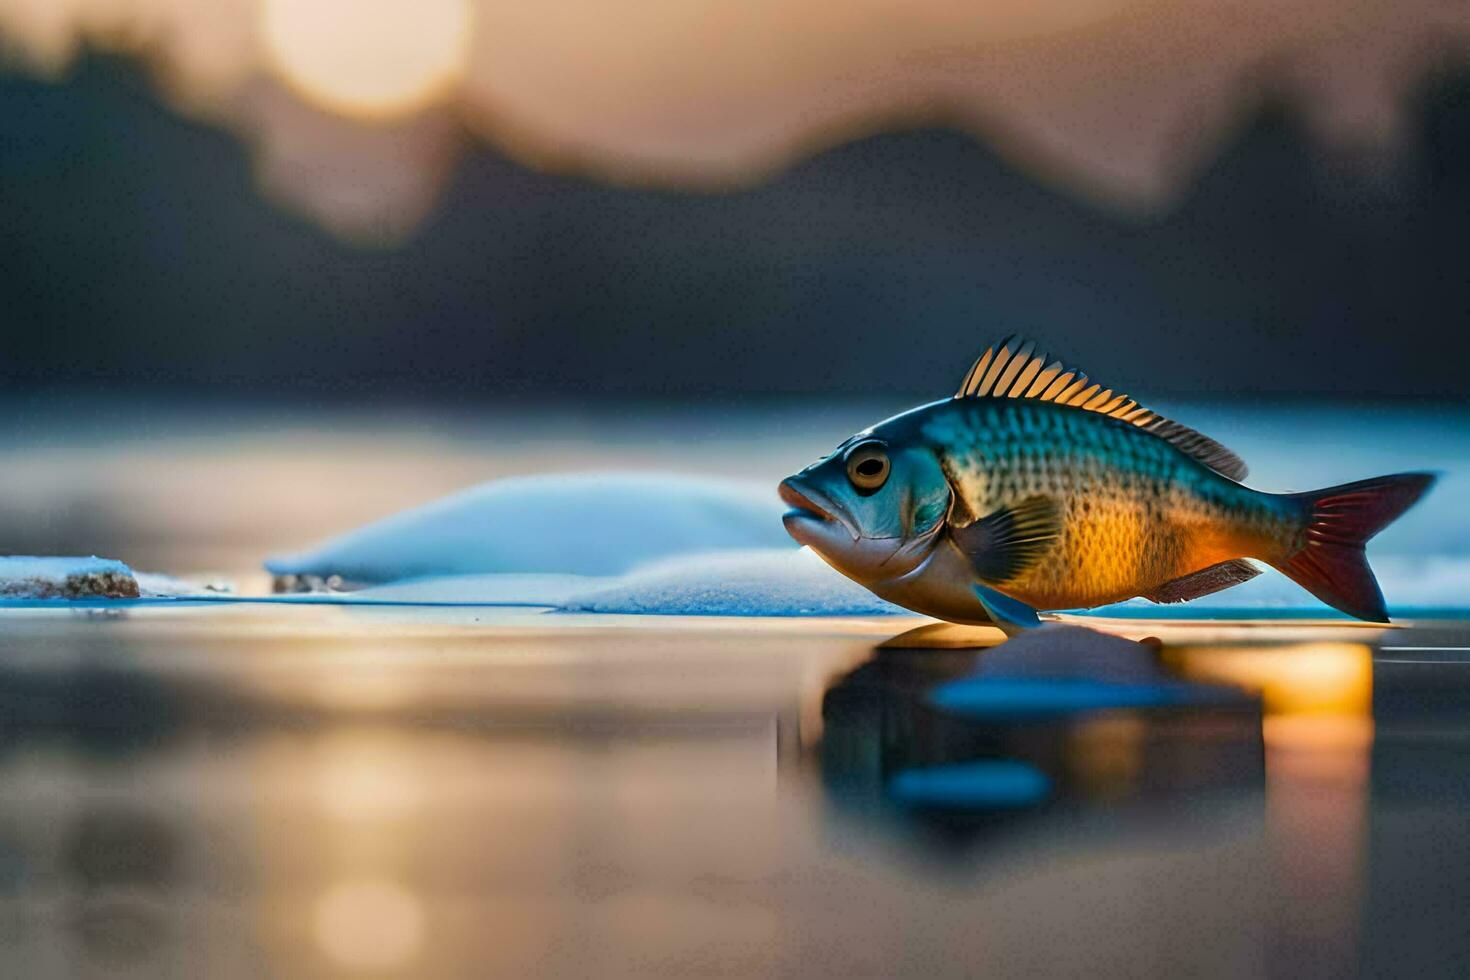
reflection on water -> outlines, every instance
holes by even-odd
[[[602,625],[452,627],[307,609],[257,614],[297,619],[262,629],[210,617],[83,622],[49,614],[11,620],[0,642],[0,694],[6,706],[0,766],[0,936],[10,976],[700,975],[929,976],[1114,970],[1133,974],[1340,975],[1387,957],[1389,925],[1363,923],[1383,876],[1434,892],[1457,887],[1409,844],[1369,832],[1375,823],[1451,826],[1460,800],[1415,796],[1401,755],[1375,759],[1374,704],[1388,705],[1390,744],[1404,744],[1408,666],[1375,666],[1372,646],[1311,638],[1245,646],[1196,629],[1199,641],[1156,648],[1064,630],[991,650],[873,650],[878,633],[824,623]],[[1187,703],[988,718],[942,708],[936,690],[998,678],[1056,681],[1083,665],[1089,648],[1098,674],[1135,683],[1187,682],[1251,692]],[[1470,677],[1439,671],[1437,745],[1470,700]],[[1470,764],[1451,750],[1417,762],[1425,779],[1463,786]],[[1417,908],[1417,929],[1451,912]]]
[[[1029,802],[1074,810],[1128,800],[1155,807],[1171,799],[1193,807],[1211,795],[1252,797],[1261,783],[1261,721],[1255,702],[1230,699],[1184,708],[1100,710],[1062,708],[1052,713],[973,717],[935,705],[934,689],[959,690],[961,684],[1003,675],[1010,692],[1017,676],[1008,670],[997,676],[986,668],[1008,654],[1003,647],[990,651],[884,651],[829,690],[825,702],[827,726],[822,748],[823,775],[839,808],[886,818],[900,835],[910,834],[914,820],[944,828],[947,847],[960,827],[973,831],[1020,820],[1010,807],[964,806],[965,801],[983,788],[954,782],[954,805],[941,806],[933,793],[918,803],[907,793],[894,793],[896,778],[907,784],[914,774],[984,761],[1021,763],[1043,776],[1049,790]],[[1105,667],[1115,645],[1136,648],[1139,656],[1155,657],[1150,647],[1071,628],[1051,628],[1011,643],[1025,648],[1026,660],[1014,664],[1032,672],[1033,685],[1055,684],[1070,692],[1076,681],[1055,675],[1056,669],[1081,665],[1076,636],[1095,636],[1105,650],[1092,649],[1095,661]],[[977,778],[1005,770],[975,768]],[[1068,648],[1053,657],[1053,641]]]
[[[1372,706],[1373,668],[1371,648],[1359,643],[1322,642],[1255,647],[1180,647],[1166,653],[1186,676],[1238,684],[1261,693],[1267,793],[1267,822],[1277,874],[1274,901],[1281,933],[1276,959],[1286,967],[1311,968],[1339,977],[1353,972],[1357,960],[1356,925],[1364,900],[1366,824],[1373,729]],[[1306,962],[1294,961],[1310,949]]]
[[[424,904],[420,898],[392,880],[362,877],[345,879],[333,885],[315,902],[313,922],[316,941],[328,958],[343,966],[362,969],[380,969],[404,966],[418,954],[423,941]]]

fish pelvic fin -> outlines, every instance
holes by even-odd
[[[1013,579],[1032,567],[1048,550],[1060,534],[1061,516],[1056,503],[1046,496],[1034,495],[1008,507],[1003,507],[968,525],[951,529],[951,537],[982,581],[998,583]]]
[[[1366,558],[1365,543],[1416,503],[1436,481],[1435,473],[1415,472],[1385,476],[1291,496],[1304,502],[1310,510],[1305,545],[1288,559],[1271,564],[1330,606],[1361,620],[1388,622],[1387,609],[1379,586]]]
[[[1261,574],[1261,570],[1246,559],[1231,559],[1164,583],[1143,594],[1144,598],[1159,604],[1180,603],[1215,593],[1247,581]]]
[[[997,627],[1008,637],[1013,637],[1027,630],[1038,628],[1042,623],[1036,610],[1032,607],[986,586],[974,583],[971,587],[977,598]]]

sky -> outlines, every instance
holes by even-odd
[[[288,1],[215,4],[130,0],[71,7],[0,0],[0,36],[15,53],[0,76],[0,380],[9,390],[110,391],[489,402],[532,395],[570,399],[948,394],[985,344],[1018,330],[1115,388],[1171,395],[1463,399],[1470,316],[1464,221],[1470,213],[1470,94],[1465,19],[1436,6],[1278,4],[1237,19],[1189,2],[992,5],[978,27],[965,4],[796,5],[724,24],[717,16],[659,21],[653,4],[627,25],[599,30],[588,4],[564,0],[542,22],[505,4],[431,3],[423,23],[394,30],[392,0],[372,0],[384,18],[334,32]]]

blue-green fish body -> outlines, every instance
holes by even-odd
[[[1363,557],[1362,543],[1421,496],[1433,478],[1425,474],[1404,474],[1307,494],[1269,494],[1243,485],[1244,464],[1223,446],[1032,352],[1033,346],[1008,341],[981,356],[955,397],[914,409],[853,436],[832,454],[782,483],[782,496],[796,508],[787,517],[787,530],[838,569],[889,600],[930,615],[961,622],[990,621],[996,594],[1035,609],[1086,608],[1142,595],[1160,601],[1182,601],[1245,581],[1259,572],[1247,557],[1278,567],[1335,607],[1368,619],[1384,619],[1383,600]]]

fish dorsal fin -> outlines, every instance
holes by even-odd
[[[1090,380],[1087,375],[1037,352],[1035,343],[1013,336],[986,350],[973,364],[956,393],[955,398],[1012,398],[1050,402],[1121,419],[1165,440],[1180,451],[1232,480],[1243,480],[1248,472],[1246,464],[1237,455],[1211,438],[1141,406],[1134,400]]]

